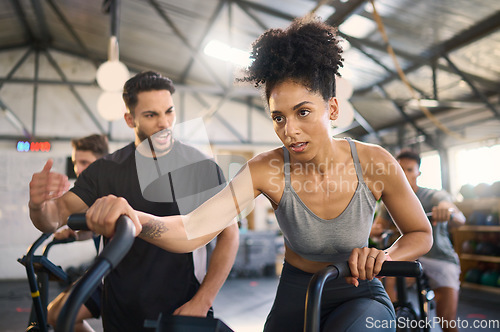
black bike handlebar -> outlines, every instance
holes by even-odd
[[[111,242],[106,246],[98,257],[98,258],[107,260],[111,265],[111,269],[114,269],[118,263],[122,260],[134,242],[135,234],[135,227],[131,219],[127,215],[123,215],[117,220],[115,234],[112,239],[118,239]],[[72,214],[68,219],[67,225],[74,230],[89,230],[88,226],[87,226],[85,214]]]
[[[328,280],[332,280],[344,277],[350,276],[351,274],[348,262],[342,262],[328,266],[314,274],[309,283],[306,295],[306,299],[304,325],[304,332],[320,332],[320,304],[324,285]],[[420,277],[423,272],[420,262],[416,261],[412,262],[402,261],[385,261],[378,276],[395,276],[416,277]]]
[[[68,227],[72,229],[73,230],[82,230],[86,231],[90,230],[86,222],[86,214],[84,213],[79,213],[77,214],[73,214],[68,217],[67,223]]]
[[[105,276],[120,262],[130,249],[135,239],[135,227],[132,221],[129,217],[123,215],[117,220],[115,234],[105,248],[82,278],[80,279],[71,292],[59,315],[56,332],[67,332],[72,331],[77,314],[81,306],[88,298]],[[68,226],[74,230],[88,230],[84,214],[71,215],[68,219]]]

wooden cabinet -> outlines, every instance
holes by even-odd
[[[500,294],[500,287],[486,285],[474,282],[470,282],[470,276],[466,278],[467,272],[472,269],[477,269],[483,271],[495,271],[500,272],[500,225],[491,225],[491,216],[487,223],[484,218],[487,215],[499,216],[500,208],[500,198],[486,198],[471,199],[455,203],[465,215],[467,219],[467,224],[456,228],[452,229],[452,236],[455,249],[459,256],[461,265],[461,287],[484,290]],[[479,224],[470,224],[471,222],[477,223]]]

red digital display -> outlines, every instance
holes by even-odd
[[[18,141],[17,144],[17,151],[22,152],[46,152],[50,151],[51,147],[51,146],[50,142],[46,141]]]

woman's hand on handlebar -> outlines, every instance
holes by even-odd
[[[114,235],[116,222],[121,215],[127,215],[133,222],[136,228],[136,236],[140,234],[142,227],[140,223],[139,218],[136,212],[128,203],[125,198],[109,195],[98,199],[88,210],[86,213],[86,219],[89,228],[96,233],[109,237]]]
[[[364,247],[362,248],[355,248],[351,253],[348,262],[351,273],[351,277],[346,277],[347,282],[357,287],[359,284],[359,280],[371,280],[378,275],[382,267],[383,262],[390,259],[388,255],[384,251],[373,248]]]

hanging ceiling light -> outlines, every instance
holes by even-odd
[[[103,91],[99,97],[97,101],[97,108],[100,114],[105,120],[110,121],[114,121],[122,118],[124,113],[126,112],[126,108],[123,100],[121,92],[117,91]]]
[[[105,91],[119,91],[123,89],[123,85],[128,79],[130,74],[125,64],[119,61],[119,53],[118,42],[116,36],[111,36],[109,43],[108,56],[108,60],[99,66],[97,70],[96,77],[98,85]]]
[[[338,128],[345,128],[351,125],[354,119],[354,108],[353,106],[348,100],[344,99],[339,99],[338,103],[339,105],[339,110],[338,117],[337,119],[332,121],[332,126]]]
[[[353,105],[349,101],[353,93],[353,87],[349,80],[342,77],[336,76],[336,96],[338,100],[339,114],[337,119],[332,121],[332,126],[339,128],[345,128],[351,125],[354,119],[354,115],[355,111]]]
[[[119,0],[110,0],[111,24],[111,35],[108,47],[108,60],[99,66],[96,73],[96,81],[103,91],[97,102],[97,110],[102,117],[108,121],[112,121],[120,119],[123,115],[125,111],[125,106],[120,93],[125,83],[129,78],[130,74],[125,64],[119,61],[118,30],[118,24]]]

